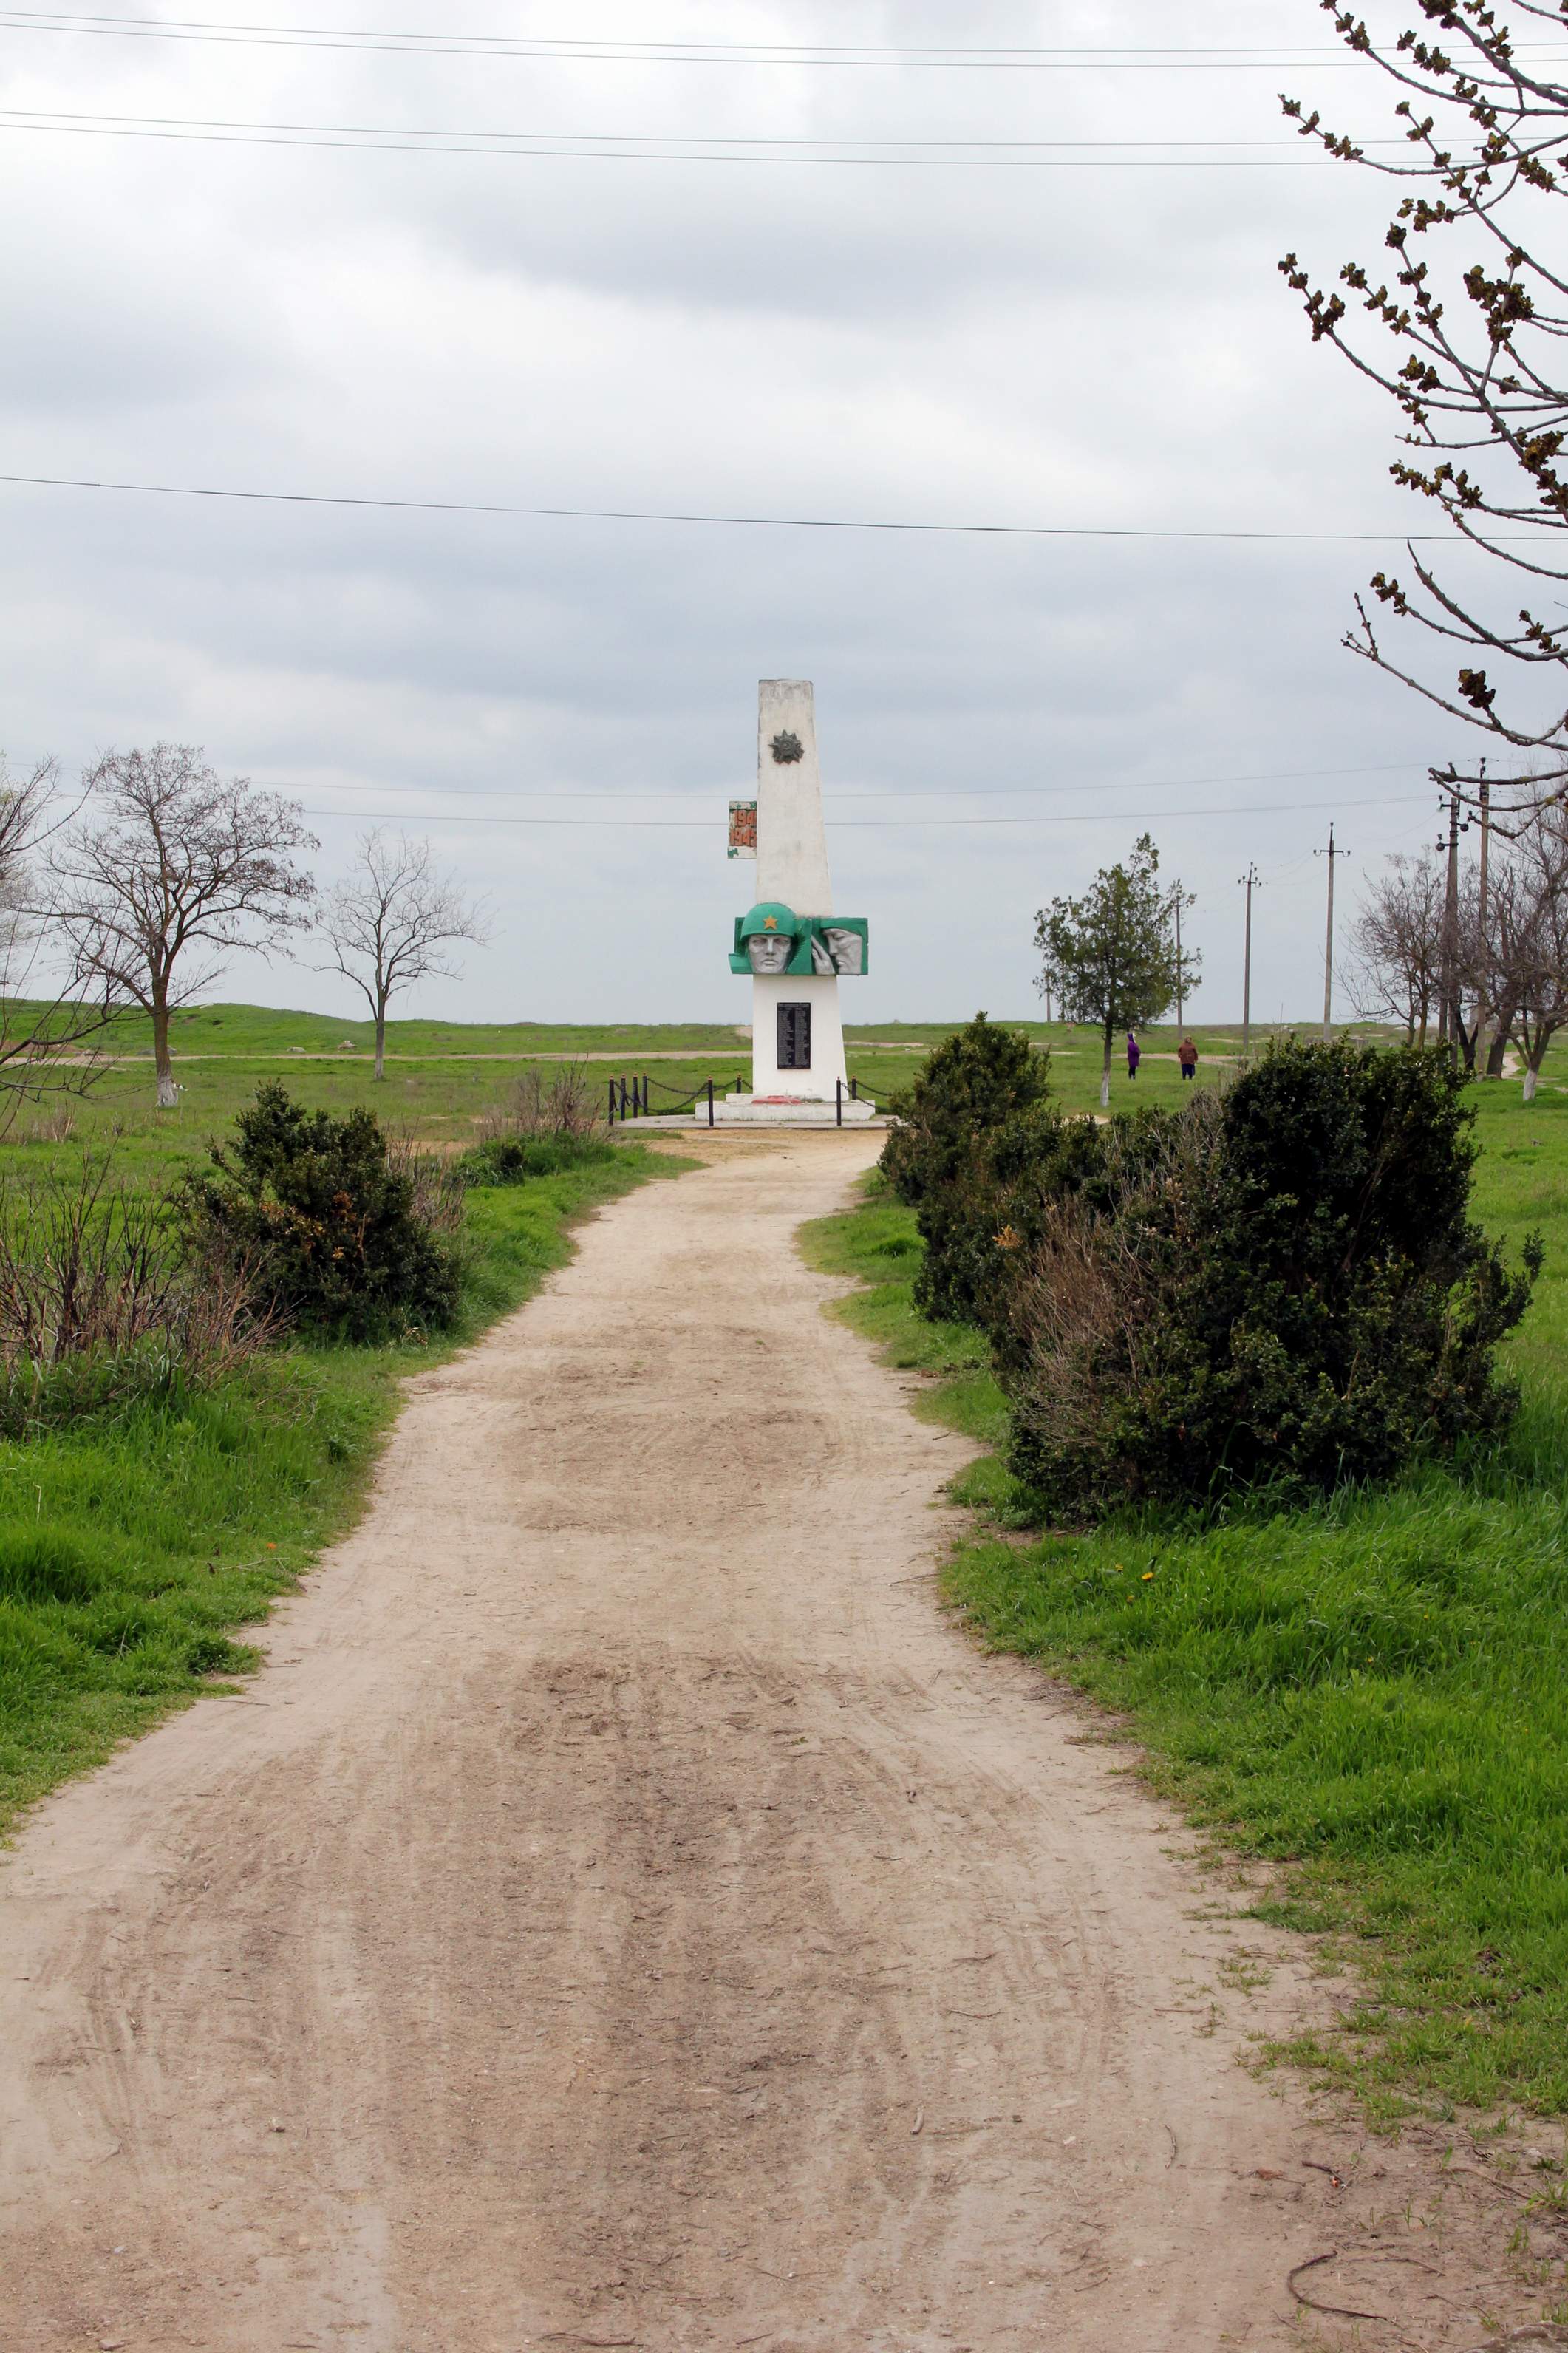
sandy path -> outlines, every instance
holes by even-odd
[[[833,1134],[728,1147],[708,1169],[632,1195],[586,1229],[576,1261],[478,1349],[416,1383],[367,1519],[274,1621],[271,1665],[237,1697],[203,1703],[40,1810],[0,1877],[0,2081],[7,2353],[106,2345],[473,2353],[578,2345],[892,2353],[1173,2353],[1294,2346],[1287,2270],[1332,2243],[1299,2111],[1233,2064],[1241,2040],[1302,1999],[1289,1969],[1250,2000],[1222,1991],[1238,1933],[1085,1724],[1020,1666],[980,1658],[932,1605],[933,1493],[964,1448],[909,1416],[901,1384],[816,1307],[833,1289],[794,1255],[795,1223],[837,1204],[878,1140]],[[1449,2340],[1368,2329],[1361,2346]]]

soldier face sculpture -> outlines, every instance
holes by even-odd
[[[752,934],[745,944],[752,973],[759,976],[780,975],[785,972],[795,951],[796,943],[793,935],[781,932],[763,932]]]
[[[864,971],[865,943],[858,933],[825,923],[811,940],[814,971],[849,976],[860,975]]]
[[[867,929],[864,918],[801,916],[782,901],[762,901],[735,923],[733,948],[729,959],[731,971],[759,976],[814,974],[859,976],[868,969]]]

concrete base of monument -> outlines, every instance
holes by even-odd
[[[714,1103],[715,1124],[774,1126],[837,1124],[863,1124],[877,1119],[877,1107],[869,1099],[852,1096],[846,1089],[840,1096],[773,1093],[763,1095],[732,1092]]]

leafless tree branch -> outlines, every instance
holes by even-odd
[[[1408,551],[1414,586],[1379,573],[1372,594],[1398,618],[1465,652],[1450,681],[1437,686],[1386,656],[1364,609],[1345,644],[1464,725],[1530,755],[1539,804],[1568,794],[1568,635],[1533,605],[1502,613],[1510,573],[1555,585],[1568,578],[1561,534],[1568,533],[1568,392],[1562,345],[1568,337],[1568,290],[1557,205],[1568,195],[1568,86],[1521,55],[1514,27],[1525,16],[1565,29],[1563,0],[1511,0],[1507,22],[1490,0],[1403,0],[1426,25],[1374,28],[1341,0],[1319,0],[1348,47],[1382,69],[1403,92],[1394,109],[1411,152],[1405,162],[1379,161],[1289,95],[1280,101],[1303,135],[1341,161],[1399,182],[1403,190],[1384,236],[1389,279],[1352,259],[1338,273],[1344,293],[1320,286],[1293,252],[1279,267],[1302,300],[1314,341],[1326,341],[1391,398],[1405,419],[1407,456],[1390,467],[1394,482],[1434,506],[1492,567],[1476,589],[1439,582],[1435,565]],[[1483,768],[1454,771],[1468,806],[1478,806]],[[1546,670],[1547,696],[1521,695],[1526,673]],[[1542,534],[1521,546],[1509,541],[1521,528]]]
[[[1445,889],[1443,874],[1432,859],[1399,855],[1389,860],[1363,899],[1350,929],[1353,998],[1364,1017],[1394,1018],[1405,1023],[1407,1042],[1425,1045],[1441,983]]]
[[[107,754],[86,779],[89,810],[52,848],[53,913],[68,941],[76,979],[141,1006],[152,1018],[159,1106],[178,1103],[169,1048],[170,1013],[216,980],[228,952],[243,947],[265,954],[288,934],[307,925],[315,883],[292,862],[297,853],[320,846],[304,826],[300,806],[240,778],[221,779],[198,747],[157,743],[149,750]]]
[[[375,1027],[375,1079],[384,1078],[384,1041],[388,1003],[395,995],[427,976],[456,976],[459,969],[451,954],[459,941],[482,942],[488,934],[482,908],[465,899],[455,881],[437,868],[428,841],[375,828],[361,838],[355,867],[325,895],[317,931],[328,951],[328,962],[315,968],[337,972],[363,994]]]
[[[23,775],[14,776],[0,754],[0,1134],[8,1130],[23,1104],[53,1093],[83,1093],[104,1067],[96,1047],[119,1002],[113,991],[103,987],[63,993],[41,981],[49,963],[49,906],[40,896],[37,860],[62,824],[57,761],[44,758]]]

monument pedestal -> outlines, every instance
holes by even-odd
[[[826,1098],[781,1092],[773,1095],[733,1093],[714,1102],[714,1125],[778,1126],[783,1125],[860,1125],[878,1118],[875,1103],[852,1096],[846,1086],[841,1096],[830,1093]]]
[[[752,982],[752,1091],[755,1095],[795,1094],[834,1101],[836,1082],[848,1088],[837,976],[756,976]]]

